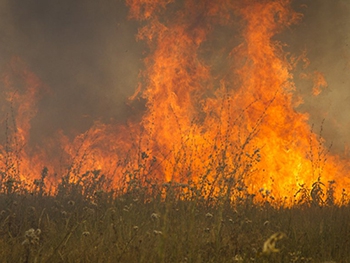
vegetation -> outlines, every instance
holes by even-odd
[[[45,178],[48,169],[43,169],[42,180],[36,180],[30,188],[13,187],[13,183],[3,181],[0,196],[0,262],[169,262],[333,262],[350,262],[350,251],[347,246],[350,239],[350,210],[347,204],[340,206],[329,204],[318,205],[315,201],[315,190],[303,189],[305,201],[290,208],[272,206],[268,201],[258,204],[252,202],[252,196],[246,195],[233,204],[225,201],[209,202],[202,195],[198,195],[200,186],[169,183],[151,187],[146,185],[141,187],[130,180],[127,191],[120,193],[102,190],[104,177],[97,171],[84,174],[82,179],[72,183],[64,177],[55,195],[48,195],[45,190]],[[316,182],[314,186],[319,187],[320,182]]]

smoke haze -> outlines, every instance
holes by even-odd
[[[303,1],[307,6],[301,6],[300,11],[304,14],[303,21],[292,30],[286,40],[293,50],[298,52],[305,50],[310,63],[306,70],[308,72],[319,72],[323,74],[327,83],[327,87],[321,88],[322,92],[317,96],[311,96],[311,92],[313,84],[301,79],[297,72],[295,78],[296,78],[297,92],[301,94],[305,103],[298,108],[300,111],[309,113],[310,117],[310,123],[315,125],[315,132],[319,132],[322,121],[324,118],[323,135],[329,145],[333,143],[332,149],[342,153],[350,142],[350,137],[348,133],[350,126],[350,35],[350,2],[346,0],[329,1],[325,0],[313,1],[307,1]]]
[[[130,107],[126,105],[126,98],[133,94],[137,86],[138,75],[143,66],[142,60],[145,50],[144,43],[135,41],[135,37],[139,26],[138,22],[127,20],[128,10],[123,1],[57,0],[48,1],[44,0],[0,0],[0,68],[3,72],[12,56],[19,56],[27,65],[49,88],[50,92],[43,94],[38,106],[38,114],[32,121],[32,140],[37,142],[60,129],[67,133],[76,133],[84,131],[96,120],[107,121],[112,118],[124,122],[132,113]],[[343,151],[345,145],[350,143],[348,132],[350,125],[350,53],[349,49],[350,15],[350,4],[345,0],[299,0],[294,2],[295,8],[303,13],[304,17],[301,23],[282,33],[279,38],[288,44],[287,49],[296,54],[306,51],[310,64],[304,71],[311,74],[321,72],[329,85],[317,96],[312,95],[313,80],[300,76],[302,64],[295,70],[296,94],[302,96],[304,103],[297,109],[310,115],[310,124],[315,124],[316,133],[325,118],[323,133],[328,145],[333,140],[334,150]],[[218,34],[224,39],[224,34]]]
[[[38,105],[38,114],[32,121],[32,137],[36,140],[43,136],[49,136],[58,129],[69,130],[84,131],[97,119],[107,120],[111,118],[118,119],[123,119],[127,114],[128,109],[125,105],[126,98],[132,94],[136,86],[138,73],[142,65],[142,46],[134,40],[138,25],[127,19],[127,7],[120,1],[84,1],[56,0],[52,1],[38,0],[21,1],[17,0],[1,0],[1,24],[0,28],[1,40],[0,50],[1,58],[1,69],[5,68],[12,56],[19,56],[27,65],[49,88],[51,92],[44,94]]]

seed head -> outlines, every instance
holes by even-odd
[[[279,248],[278,250],[275,246],[277,241],[287,236],[283,233],[279,232],[272,234],[264,243],[263,248],[263,253],[267,255],[272,254],[270,253],[275,253],[279,252]]]
[[[247,218],[245,218],[245,223],[248,224],[252,223],[252,220],[251,220]]]
[[[163,235],[162,231],[155,230],[152,232],[156,235]]]
[[[233,262],[237,262],[241,263],[244,262],[242,256],[237,254],[237,255],[234,256],[233,261]]]
[[[212,218],[214,216],[210,213],[207,213],[206,216],[208,218]]]
[[[32,228],[25,232],[25,239],[22,243],[22,245],[26,246],[29,245],[38,245],[39,243],[39,237],[41,233],[41,230],[39,229],[35,230]]]
[[[90,232],[89,231],[85,231],[81,234],[85,237],[86,237],[90,235]]]
[[[35,232],[35,234],[36,236],[40,236],[41,232],[41,229],[38,228]]]
[[[26,238],[30,238],[34,236],[35,234],[35,230],[32,228],[30,229],[25,232],[25,236]]]
[[[160,215],[156,213],[152,213],[151,216],[152,220],[159,220],[160,216]]]

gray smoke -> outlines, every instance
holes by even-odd
[[[0,0],[0,65],[2,70],[12,56],[19,56],[28,66],[44,83],[50,87],[51,92],[44,95],[38,105],[39,109],[38,115],[32,120],[32,140],[39,141],[41,137],[49,136],[57,130],[62,129],[67,132],[72,131],[81,132],[90,127],[94,120],[108,121],[110,118],[122,120],[128,115],[129,108],[125,105],[126,98],[132,94],[137,84],[138,73],[142,65],[142,45],[134,40],[138,25],[134,22],[127,19],[128,9],[122,1],[50,0]]]
[[[324,118],[323,130],[322,134],[326,141],[326,145],[333,143],[332,150],[340,153],[344,151],[344,147],[350,146],[350,138],[349,134],[350,124],[350,1],[346,0],[337,0],[333,1],[325,0],[305,0],[295,2],[296,6],[304,13],[303,21],[288,32],[287,41],[293,51],[299,51],[306,50],[310,65],[304,70],[310,72],[318,71],[324,74],[328,87],[324,89],[320,95],[316,96],[311,96],[312,84],[297,77],[300,72],[296,72],[296,76],[297,92],[303,95],[304,100],[304,104],[297,109],[310,115],[310,124],[314,124],[314,131],[319,133]]]

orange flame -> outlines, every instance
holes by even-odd
[[[36,115],[37,111],[36,103],[39,98],[40,90],[45,90],[46,88],[34,74],[28,70],[25,64],[18,58],[14,58],[9,65],[9,69],[3,76],[4,87],[2,97],[6,99],[2,102],[5,107],[5,112],[11,112],[10,117],[7,113],[5,120],[6,124],[6,134],[5,143],[0,146],[0,157],[2,161],[2,173],[15,180],[25,179],[24,175],[28,175],[33,176],[33,171],[37,170],[42,165],[33,161],[36,157],[35,153],[31,152],[27,146],[31,127],[30,122],[32,118]]]
[[[111,180],[114,187],[122,187],[126,175],[138,174],[141,181],[153,180],[158,182],[175,181],[183,183],[201,183],[207,187],[207,193],[225,191],[230,198],[238,195],[244,190],[262,200],[268,195],[291,205],[294,196],[301,187],[314,188],[316,182],[327,182],[338,185],[335,195],[337,199],[341,198],[341,188],[350,186],[345,173],[347,162],[329,154],[322,138],[311,131],[307,122],[309,117],[295,110],[294,85],[292,73],[294,62],[290,54],[284,52],[284,44],[273,39],[278,33],[301,20],[302,16],[291,9],[291,0],[245,0],[234,3],[228,0],[212,1],[206,0],[202,1],[190,0],[182,2],[147,0],[127,0],[131,18],[146,21],[144,27],[139,30],[138,38],[148,43],[150,54],[145,60],[146,69],[141,84],[132,99],[142,98],[146,100],[146,110],[140,123],[129,121],[127,125],[96,123],[90,130],[71,141],[62,133],[56,134],[62,150],[62,162],[50,159],[43,149],[39,154],[27,150],[21,151],[21,163],[28,170],[16,172],[23,178],[35,178],[32,173],[39,174],[42,167],[49,164],[42,162],[49,159],[53,170],[64,167],[60,174],[68,173],[75,176],[91,170],[102,170]],[[10,97],[18,113],[16,119],[16,147],[26,144],[29,134],[30,120],[36,113],[35,100],[42,83],[25,69],[20,77],[26,84],[25,93],[12,93]],[[227,74],[214,74],[216,66],[209,64],[208,53],[205,47],[217,26],[227,28],[235,40],[223,44],[222,51],[231,43],[226,61],[222,63],[228,65]],[[316,74],[314,90],[315,96],[326,83],[321,74]],[[9,151],[5,146],[1,146],[1,159],[8,160]],[[7,76],[3,81],[9,88],[13,85]],[[233,32],[240,27],[240,37]],[[6,164],[4,170],[8,172],[10,166]]]
[[[153,138],[152,154],[162,154],[168,157],[162,168],[167,180],[183,180],[185,175],[191,173],[192,178],[198,178],[210,168],[220,166],[225,174],[231,174],[237,181],[244,180],[252,193],[257,193],[259,189],[264,188],[272,192],[274,196],[280,199],[293,196],[301,185],[310,186],[319,179],[332,182],[335,178],[338,183],[348,185],[348,181],[342,174],[343,164],[334,157],[327,156],[327,151],[322,145],[322,139],[311,132],[307,122],[309,116],[294,111],[293,96],[294,85],[292,72],[293,66],[292,61],[283,50],[283,44],[272,39],[277,33],[299,21],[303,17],[291,9],[291,0],[279,1],[244,1],[233,5],[229,0],[215,3],[207,1],[187,1],[183,8],[176,13],[176,18],[162,23],[158,18],[165,8],[164,1],[157,7],[155,1],[141,3],[145,10],[153,10],[148,13],[132,12],[133,17],[150,20],[149,25],[140,30],[139,37],[147,40],[155,52],[146,59],[148,84],[141,95],[147,99],[148,110],[144,117],[143,125]],[[218,16],[225,17],[224,23],[229,24],[227,17],[230,12],[237,14],[245,21],[242,35],[244,39],[241,44],[233,48],[229,58],[233,60],[234,65],[232,75],[239,79],[228,83],[223,81],[221,87],[210,86],[210,69],[198,56],[201,47],[211,29],[212,24],[219,22]],[[326,85],[323,76],[318,73],[313,93],[319,93],[319,87]],[[128,1],[132,11],[141,4],[136,1]],[[246,165],[253,163],[257,170],[251,172]],[[218,175],[216,171],[210,174],[212,180]],[[171,158],[166,154],[172,152]],[[156,10],[160,11],[150,16]]]

